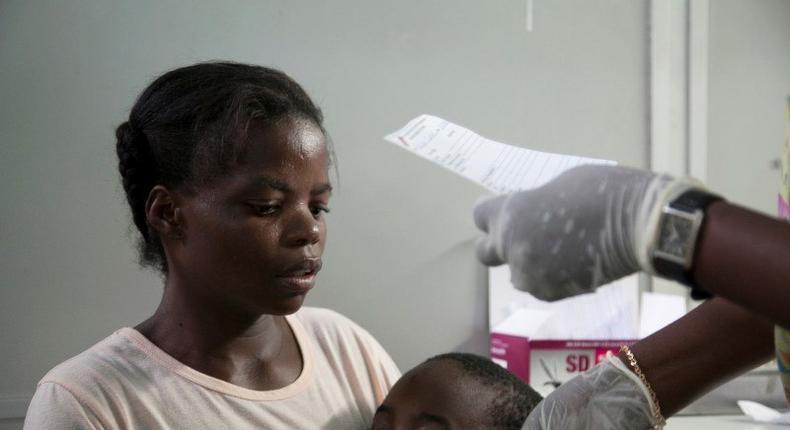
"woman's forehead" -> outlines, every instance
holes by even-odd
[[[311,120],[299,117],[288,116],[267,125],[252,124],[248,131],[245,145],[247,158],[254,159],[261,161],[265,159],[300,158],[328,157],[328,150],[323,130]]]
[[[330,156],[321,129],[316,126],[311,126],[308,120],[298,124],[280,122],[265,128],[257,127],[249,131],[244,150],[233,163],[212,181],[213,187],[218,187],[232,193],[263,189],[286,190],[307,190],[312,194],[321,194],[326,191],[331,191],[329,176]]]

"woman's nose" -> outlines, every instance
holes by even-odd
[[[301,247],[315,244],[319,242],[321,237],[321,228],[319,220],[316,219],[311,210],[308,208],[296,211],[288,222],[286,227],[286,231],[283,238],[288,246]]]

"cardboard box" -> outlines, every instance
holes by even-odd
[[[636,340],[531,340],[525,337],[493,332],[490,335],[490,351],[492,360],[504,367],[524,381],[528,383],[544,397],[562,383],[589,369],[600,361],[608,351],[617,352],[622,345],[632,345]]]
[[[598,289],[595,293],[577,296],[553,302],[542,302],[524,292],[516,290],[510,282],[510,274],[507,266],[489,269],[489,295],[490,355],[493,360],[529,384],[544,396],[562,383],[589,369],[599,362],[607,351],[616,351],[624,344],[631,345],[639,336],[640,329],[638,277],[634,276],[622,279]]]

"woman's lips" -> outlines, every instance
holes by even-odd
[[[312,289],[315,284],[316,272],[306,273],[308,274],[296,275],[298,274],[279,276],[278,278],[290,291],[297,293],[305,293],[311,289]]]
[[[306,259],[291,265],[281,274],[277,277],[287,289],[292,292],[302,294],[307,292],[314,286],[317,273],[321,270],[322,263],[320,259]]]

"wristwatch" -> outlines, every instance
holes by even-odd
[[[691,288],[691,297],[696,300],[710,298],[710,294],[696,286],[690,272],[694,257],[695,247],[705,214],[705,209],[711,204],[722,199],[721,197],[700,189],[691,189],[682,193],[663,208],[659,222],[659,233],[656,246],[651,255],[653,267],[657,274],[663,277],[677,281]]]

